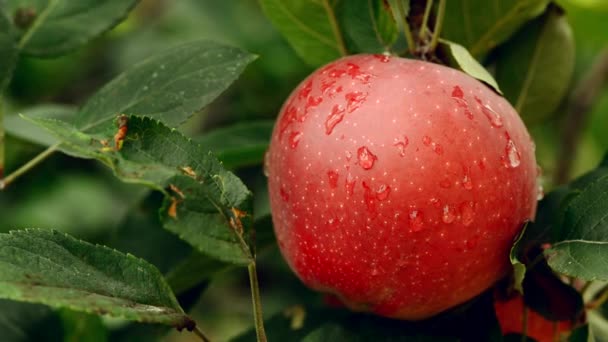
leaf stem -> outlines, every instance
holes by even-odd
[[[602,291],[600,295],[597,299],[594,300],[589,302],[586,306],[587,309],[592,310],[596,309],[603,305],[608,299],[608,286],[602,290]]]
[[[267,342],[267,339],[264,327],[264,323],[263,318],[261,300],[259,288],[256,267],[256,262],[251,262],[248,266],[249,277],[252,297],[253,309],[255,325],[257,340],[259,342]]]
[[[197,327],[199,326],[195,326],[193,332],[196,335],[204,342],[210,342],[209,338],[207,338],[203,332]]]
[[[430,51],[434,51],[438,43],[439,37],[441,33],[445,13],[446,1],[444,0],[440,0],[439,3],[432,37],[429,48]]]
[[[598,100],[602,90],[608,81],[608,48],[604,48],[595,59],[591,66],[585,73],[570,94],[562,129],[563,131],[562,141],[559,153],[560,158],[558,160],[554,177],[554,181],[556,185],[563,184],[569,180],[570,174],[582,134],[588,120],[589,115],[593,106]]]
[[[5,137],[4,114],[4,107],[3,98],[0,92],[0,191],[3,187],[3,184],[5,164]]]
[[[27,172],[34,167],[43,161],[51,155],[57,150],[60,145],[60,142],[49,147],[35,157],[0,181],[0,190],[4,189],[13,182],[20,176]]]
[[[401,1],[396,1],[397,11],[398,17],[400,18],[402,26],[403,26],[404,34],[408,47],[408,49],[411,55],[414,55],[415,51],[415,45],[414,41],[413,36],[410,29],[409,24],[406,19],[405,9]]]
[[[424,41],[427,30],[428,21],[431,11],[434,0],[426,0],[426,4],[422,22],[418,35],[420,41]]]
[[[336,18],[335,13],[328,0],[323,0],[322,3],[328,15],[331,27],[338,44],[338,48],[341,55],[344,56],[349,55],[343,38]]]

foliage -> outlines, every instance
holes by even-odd
[[[526,304],[550,320],[571,319],[577,324],[570,341],[599,341],[608,336],[606,249],[608,245],[608,157],[600,162],[608,147],[604,128],[608,120],[606,76],[599,83],[583,82],[588,74],[603,73],[601,52],[608,44],[608,9],[601,1],[477,0],[375,0],[349,1],[319,0],[200,1],[122,0],[0,0],[0,169],[6,176],[0,183],[0,275],[0,336],[7,341],[51,340],[86,341],[177,339],[170,328],[185,329],[222,340],[249,341],[254,339],[318,341],[354,340],[411,341],[502,340],[492,305],[492,290],[456,308],[421,323],[400,322],[329,307],[319,295],[303,287],[279,256],[274,238],[263,171],[264,158],[275,118],[286,95],[312,69],[343,56],[360,53],[390,54],[429,60],[462,70],[504,95],[522,116],[539,147],[536,156],[544,172],[538,181],[549,191],[539,203],[535,222],[528,222],[511,249],[512,277],[496,288],[523,292]],[[564,165],[574,168],[564,185],[554,179]],[[566,144],[575,144],[572,155],[560,154]],[[247,292],[252,291],[254,310],[253,318]],[[563,126],[580,120],[580,127]]]

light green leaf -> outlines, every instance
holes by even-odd
[[[106,314],[131,320],[166,324],[179,328],[194,328],[194,323],[182,310],[170,289],[156,268],[142,260],[102,246],[96,246],[55,231],[30,229],[0,235],[0,297],[9,299],[43,304],[55,307],[64,307],[79,311],[98,314]]]
[[[231,126],[213,130],[193,139],[202,146],[202,147],[213,152],[223,163],[226,168],[233,169],[241,167],[261,164],[268,146],[272,132],[274,121],[264,120],[265,121],[244,122],[238,123]]]
[[[542,13],[549,1],[545,0],[497,0],[490,2],[483,0],[462,0],[458,1],[446,1],[446,14],[443,25],[442,36],[447,39],[465,46],[475,58],[480,58],[488,52],[505,41],[528,21]]]
[[[440,40],[440,47],[446,50],[447,53],[450,58],[452,65],[459,68],[464,72],[477,79],[486,83],[499,93],[502,94],[502,93],[496,81],[488,71],[476,60],[472,57],[468,50],[461,45],[456,43],[444,40]]]
[[[124,19],[133,7],[137,4],[139,0],[7,0],[7,9],[10,14],[20,18],[21,23],[17,23],[20,29],[19,48],[24,54],[43,57],[53,56],[65,53],[83,45],[93,38],[112,28]]]
[[[608,271],[607,262],[604,256],[608,254],[608,176],[604,173],[593,181],[589,181],[588,185],[575,197],[568,202],[560,231],[561,235],[551,248],[545,251],[550,267],[557,272],[586,280],[608,280]]]
[[[388,4],[381,0],[362,0],[358,1],[347,1],[339,2],[336,12],[341,26],[344,30],[345,40],[350,52],[369,53],[380,53],[388,51],[398,38],[398,28],[392,12]]]
[[[53,136],[46,130],[17,115],[10,115],[5,118],[5,128],[7,133],[17,138],[44,146],[50,146],[57,143],[58,139]],[[65,121],[71,121],[76,112],[76,108],[70,106],[51,104],[35,106],[22,111],[22,115],[33,118],[50,118],[59,119]]]
[[[11,23],[9,19],[0,6],[0,59],[1,63],[0,68],[0,94],[4,89],[9,81],[16,62],[17,52],[18,52]]]
[[[177,126],[218,97],[226,88],[235,81],[249,63],[253,61],[256,57],[240,49],[208,41],[197,41],[174,47],[138,63],[107,84],[87,101],[77,115],[76,126],[86,132],[97,132],[108,128],[119,114],[146,116],[157,119],[172,127]]]
[[[261,5],[264,12],[274,25],[286,38],[298,54],[309,64],[315,67],[325,64],[347,54],[343,37],[337,22],[335,10],[335,1],[325,0],[260,0]]]
[[[514,279],[513,283],[514,289],[523,294],[523,289],[522,285],[525,275],[526,271],[526,267],[524,263],[520,261],[518,257],[519,249],[519,245],[522,239],[525,234],[528,224],[526,224],[520,233],[517,237],[510,250],[510,260],[513,267],[513,275]]]
[[[574,42],[571,29],[562,11],[555,6],[551,6],[545,14],[524,26],[513,38],[499,49],[496,64],[496,79],[504,91],[507,98],[526,122],[538,122],[554,112],[566,94],[574,68]]]
[[[175,233],[203,253],[227,262],[244,265],[250,263],[253,257],[250,247],[251,193],[238,177],[225,169],[216,157],[176,130],[172,129],[153,119],[130,116],[128,120],[128,131],[122,147],[119,151],[113,148],[104,147],[102,142],[112,139],[115,129],[92,135],[80,131],[70,124],[56,120],[39,118],[31,120],[59,137],[72,156],[98,159],[112,169],[117,177],[126,182],[143,184],[163,192],[166,196],[165,205],[161,211],[161,215],[165,228]]]

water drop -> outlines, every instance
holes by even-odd
[[[503,159],[503,165],[507,168],[516,168],[520,165],[521,161],[521,156],[514,143],[511,139],[508,139],[505,149],[506,156],[503,156],[502,161]]]
[[[362,185],[364,189],[364,201],[366,205],[368,212],[372,213],[376,213],[375,197],[373,193],[372,192],[371,188],[366,182],[362,182]]]
[[[441,188],[450,188],[452,184],[448,178],[443,178],[445,179],[441,180],[439,184]]]
[[[481,106],[482,111],[486,117],[487,117],[491,124],[493,126],[498,128],[503,126],[503,121],[501,116],[487,104],[483,104],[481,100],[477,97],[475,97],[476,102]]]
[[[365,101],[367,97],[367,93],[359,92],[355,92],[346,93],[345,98],[347,102],[346,105],[346,109],[348,113],[351,113],[360,107],[361,104]]]
[[[331,134],[335,126],[343,120],[345,112],[345,109],[340,105],[336,104],[332,109],[331,113],[330,113],[325,122],[326,134],[329,135]]]
[[[429,146],[431,144],[432,140],[430,137],[425,135],[424,137],[423,135],[422,141],[424,145]]]
[[[461,219],[462,223],[466,226],[469,226],[474,220],[474,203],[469,201],[465,202],[463,202],[460,206]]]
[[[538,184],[537,191],[537,201],[539,201],[543,199],[544,197],[544,189],[542,185],[543,184]]]
[[[452,207],[448,205],[445,205],[443,208],[442,219],[443,222],[447,224],[449,224],[453,222],[455,220],[456,216],[455,209]]]
[[[290,146],[293,150],[294,149],[297,147],[300,140],[304,133],[295,131],[290,134],[289,139]]]
[[[357,152],[359,164],[363,169],[368,170],[372,168],[375,162],[378,159],[367,147],[363,146],[357,150]]]
[[[454,86],[451,96],[458,99],[463,99],[464,94],[462,90],[459,86]]]
[[[377,189],[376,194],[376,198],[380,201],[382,201],[386,200],[389,196],[391,190],[390,187],[384,184],[383,184]]]
[[[349,161],[350,161],[352,157],[352,153],[349,151],[347,151],[345,152],[346,156],[346,160]]]
[[[356,181],[352,176],[350,173],[348,173],[345,180],[345,189],[348,197],[353,196],[354,188]]]
[[[467,190],[471,190],[473,187],[471,179],[466,173],[462,181],[462,186]]]
[[[432,149],[436,154],[441,155],[443,154],[443,149],[441,145],[437,143],[433,142],[431,145]]]
[[[409,142],[408,138],[405,135],[403,141],[400,141],[397,139],[394,140],[396,141],[393,145],[397,147],[399,149],[399,153],[402,157],[406,155],[405,148],[408,146]]]
[[[372,265],[371,274],[373,276],[379,275],[378,274],[379,272],[375,265],[373,267]]]
[[[331,188],[336,188],[338,183],[339,175],[337,171],[331,170],[327,172],[327,173],[329,184]]]
[[[280,195],[284,202],[288,202],[289,200],[289,195],[286,191],[282,185],[280,188]]]
[[[434,197],[430,199],[429,198],[429,203],[436,207],[436,208],[440,208],[441,206],[441,201],[438,199]]]
[[[421,212],[417,210],[411,210],[409,214],[409,223],[410,231],[415,232],[421,231],[423,228],[424,223],[423,219],[424,219],[422,212]]]
[[[373,56],[381,62],[384,63],[386,63],[390,61],[390,57],[389,55],[379,54],[374,54]]]

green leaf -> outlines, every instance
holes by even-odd
[[[440,40],[440,47],[445,50],[450,59],[451,65],[458,68],[469,75],[479,80],[484,82],[493,88],[497,92],[502,95],[502,93],[496,81],[488,71],[476,60],[472,57],[468,50],[461,45],[447,40]]]
[[[16,62],[17,52],[18,52],[12,27],[10,20],[5,14],[0,6],[0,61],[2,61],[2,65],[0,68],[0,94],[4,89],[9,81]]]
[[[467,48],[475,58],[479,58],[505,41],[522,26],[528,21],[542,13],[549,1],[545,0],[496,0],[490,3],[485,0],[463,0],[459,1],[446,1],[446,14],[443,25],[442,37],[460,44]]]
[[[141,259],[112,250],[106,247],[93,245],[55,231],[30,229],[0,235],[0,297],[21,301],[39,303],[55,307],[63,307],[90,313],[103,314],[137,321],[167,324],[175,327],[192,329],[195,324],[182,310],[170,289],[156,268]]]
[[[10,115],[5,118],[5,127],[7,133],[17,138],[30,142],[44,146],[50,146],[57,143],[58,139],[51,135],[48,131],[17,115]],[[33,118],[48,118],[59,119],[65,121],[71,121],[77,110],[73,107],[64,105],[46,104],[29,108],[22,112],[22,115]]]
[[[208,41],[197,41],[174,47],[138,63],[110,82],[88,100],[78,113],[75,123],[82,131],[95,132],[106,129],[119,114],[146,116],[157,119],[172,127],[177,126],[211,102],[233,83],[249,63],[253,61],[256,57],[240,49]]]
[[[577,328],[572,331],[568,339],[569,342],[595,342],[596,340],[594,337],[593,333],[588,324],[585,325]]]
[[[20,29],[19,48],[23,53],[34,56],[47,57],[62,54],[81,46],[93,38],[112,28],[124,19],[133,7],[137,4],[139,0],[81,0],[77,1],[67,0],[7,0],[7,6],[8,12],[15,16],[17,28]]]
[[[525,275],[526,271],[526,267],[524,263],[519,260],[519,248],[522,239],[525,235],[529,223],[526,223],[520,233],[517,237],[515,241],[510,250],[510,260],[513,267],[513,278],[514,276],[513,285],[518,292],[523,293],[522,285]]]
[[[344,28],[344,34],[346,43],[350,52],[380,53],[391,50],[389,49],[397,41],[399,31],[394,17],[390,8],[384,0],[361,0],[359,1],[345,1],[339,2],[336,10],[340,26]]]
[[[277,29],[282,33],[302,59],[313,67],[320,66],[347,54],[342,34],[338,26],[335,10],[336,1],[324,0],[260,0],[263,11]]]
[[[506,97],[514,106],[516,110],[527,123],[541,121],[554,112],[566,94],[574,68],[574,42],[571,29],[563,12],[555,6],[550,6],[545,14],[526,25],[505,44],[499,48],[496,63],[496,79],[504,91]]]
[[[104,342],[108,340],[108,331],[102,320],[99,316],[74,311],[67,309],[61,309],[59,313],[62,320],[65,334],[63,340],[66,341]]]
[[[203,148],[212,151],[223,163],[226,168],[234,169],[246,166],[258,165],[263,162],[264,156],[269,144],[272,131],[274,125],[274,121],[264,120],[263,121],[241,122],[233,125],[208,132],[203,135],[194,138]]]
[[[3,342],[51,341],[61,341],[64,333],[61,327],[62,321],[58,314],[48,307],[43,305],[0,299],[0,334]]]
[[[603,174],[589,183],[577,196],[571,199],[565,209],[563,221],[559,231],[561,234],[556,242],[545,253],[548,257],[549,265],[557,272],[586,280],[608,280],[608,270],[606,266],[604,257],[608,251],[608,174]]]
[[[227,262],[244,265],[250,263],[253,257],[249,246],[251,242],[251,193],[238,177],[225,169],[216,157],[176,130],[172,129],[153,119],[132,116],[127,119],[128,131],[123,146],[119,151],[103,146],[102,141],[112,140],[115,129],[92,135],[86,134],[67,123],[55,120],[38,118],[32,120],[59,137],[71,155],[86,158],[95,158],[110,167],[118,178],[126,182],[143,184],[161,191],[165,194],[165,203],[161,211],[161,217],[165,228],[176,234],[203,253]]]

